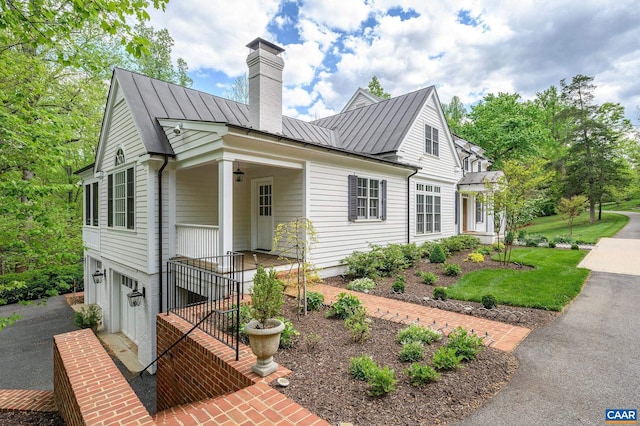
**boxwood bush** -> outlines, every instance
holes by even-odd
[[[4,305],[20,301],[33,300],[68,293],[73,291],[73,284],[75,279],[76,291],[83,291],[84,278],[83,265],[71,265],[59,266],[27,271],[22,273],[11,273],[0,276],[0,305]]]

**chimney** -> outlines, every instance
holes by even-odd
[[[251,53],[247,57],[249,89],[249,125],[255,129],[261,130],[273,133],[282,133],[282,73],[284,66],[284,61],[279,55],[284,49],[261,38],[257,38],[246,46],[251,49]]]

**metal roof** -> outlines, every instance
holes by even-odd
[[[488,181],[493,183],[497,182],[500,177],[505,175],[502,171],[485,171],[483,172],[467,172],[463,178],[458,182],[458,185],[466,185],[483,184]]]

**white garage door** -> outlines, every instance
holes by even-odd
[[[121,275],[120,302],[120,316],[121,332],[124,334],[135,343],[137,344],[136,312],[134,307],[129,306],[127,295],[137,287],[137,282],[131,278]]]

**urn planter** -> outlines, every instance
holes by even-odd
[[[250,321],[245,327],[244,332],[249,336],[250,346],[254,354],[257,358],[257,362],[252,367],[252,371],[262,377],[266,376],[278,370],[278,364],[273,361],[273,355],[277,352],[280,341],[280,335],[285,327],[284,323],[276,319],[268,319],[265,323],[266,328],[256,328],[260,323],[256,320]]]

